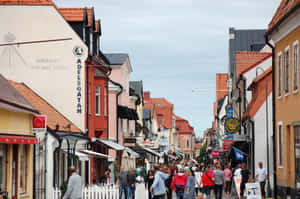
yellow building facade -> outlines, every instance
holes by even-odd
[[[1,89],[0,98],[0,190],[2,195],[6,195],[11,199],[33,199],[33,170],[34,166],[33,162],[34,156],[34,146],[37,142],[36,138],[33,134],[33,116],[38,113],[9,83],[9,82],[0,75],[0,91]]]

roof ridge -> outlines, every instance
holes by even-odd
[[[240,73],[243,74],[247,72],[256,66],[265,61],[269,58],[272,57],[272,53],[267,53],[269,54],[265,57],[264,57],[260,60],[255,63],[247,68]]]

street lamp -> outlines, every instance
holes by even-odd
[[[270,196],[270,180],[269,175],[270,177],[269,166],[269,134],[268,129],[269,131],[268,126],[268,90],[267,77],[265,77],[265,87],[266,103],[266,138],[267,144],[266,142],[267,150],[267,171],[268,175],[267,190],[267,195]],[[258,70],[261,70],[265,76],[266,74],[264,69],[260,67],[257,67],[256,70],[256,79],[260,78],[258,76]]]

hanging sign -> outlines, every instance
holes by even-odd
[[[45,130],[47,125],[47,116],[43,115],[37,115],[39,116],[34,116],[33,119],[33,129],[36,130]]]
[[[226,120],[225,123],[225,128],[226,132],[231,133],[235,133],[239,132],[240,128],[240,121],[238,119],[234,118],[230,118]]]
[[[223,140],[223,149],[224,151],[228,151],[231,145],[234,141],[231,139],[225,139],[227,140]]]
[[[215,150],[211,152],[212,157],[215,157],[213,158],[218,157],[220,156],[220,152],[216,150]]]
[[[227,110],[227,119],[233,118],[233,108],[232,107],[228,107]]]

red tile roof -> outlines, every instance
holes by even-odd
[[[228,74],[226,73],[217,73],[216,76],[216,102],[218,102],[220,98],[223,98],[228,92],[228,86],[227,82],[228,78]]]
[[[24,84],[11,81],[10,82],[10,83],[31,105],[43,115],[47,115],[47,126],[51,129],[55,130],[58,123],[59,127],[58,131],[69,131],[77,133],[81,132],[79,128],[76,127],[73,123],[60,113],[52,106],[32,90]],[[70,124],[70,128],[66,127]]]
[[[0,5],[53,5],[55,4],[51,1],[53,0],[0,0]]]
[[[240,74],[247,69],[261,60],[266,58],[266,57],[270,56],[270,53],[260,52],[253,52],[241,51],[237,51],[236,54],[236,75],[238,78]]]
[[[269,68],[269,69],[265,71],[265,73],[260,75],[258,79],[253,80],[252,84],[250,86],[252,90],[252,99],[248,105],[247,107],[247,111],[244,113],[243,118],[247,117],[245,116],[251,116],[249,117],[253,118],[257,112],[264,103],[266,100],[266,81],[267,79],[268,94],[267,92],[268,97],[272,91],[272,67]]]
[[[268,28],[266,32],[268,34],[270,34],[277,25],[281,24],[285,16],[287,16],[291,14],[295,9],[296,8],[298,8],[300,4],[300,0],[282,0],[273,17],[270,23],[269,24]]]
[[[271,57],[272,57],[272,53],[268,53],[270,54],[267,56],[266,56],[260,60],[249,67],[245,69],[245,70],[240,73],[243,74],[244,74],[251,70],[253,68],[257,66],[258,65]]]
[[[196,134],[194,132],[194,128],[191,126],[190,125],[188,121],[180,117],[176,116],[176,128],[179,133],[179,134],[184,135],[182,134],[187,135],[192,135]]]
[[[73,22],[82,22],[84,19],[84,14],[85,8],[58,8],[59,11],[65,19],[66,21]],[[92,10],[94,10],[91,8],[87,8],[88,20],[88,25],[91,25]]]

